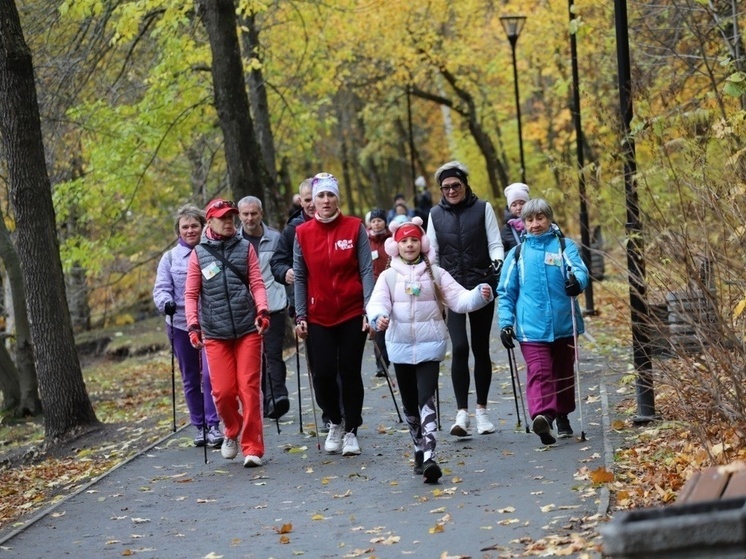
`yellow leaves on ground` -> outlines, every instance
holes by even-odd
[[[594,485],[599,485],[605,483],[609,483],[614,481],[614,474],[602,466],[590,472],[590,479]]]

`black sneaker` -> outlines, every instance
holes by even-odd
[[[280,397],[276,399],[273,409],[272,408],[267,412],[266,417],[273,419],[279,419],[289,411],[290,404],[288,398],[284,397]]]
[[[543,415],[537,415],[533,420],[532,428],[533,432],[537,434],[540,438],[543,445],[548,445],[557,443],[552,430],[552,425],[551,421]]]
[[[437,483],[441,476],[442,476],[442,472],[439,466],[435,460],[431,459],[424,462],[423,467],[423,477],[425,483],[433,484]]]
[[[423,451],[415,451],[414,468],[413,470],[415,475],[423,475],[423,460],[424,458]]]
[[[574,433],[572,429],[567,415],[558,415],[556,419],[558,438],[563,439],[572,437]]]
[[[382,369],[378,369],[376,372],[375,377],[378,378],[385,378],[386,376],[386,374],[384,370]]]

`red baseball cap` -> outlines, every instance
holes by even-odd
[[[208,203],[205,209],[206,219],[209,219],[214,217],[221,218],[229,214],[238,214],[239,212],[234,202],[221,199],[214,199]]]

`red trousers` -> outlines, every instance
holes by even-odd
[[[527,366],[527,385],[526,389],[529,413],[532,419],[539,414],[545,415],[548,419],[553,420],[559,415],[566,415],[575,410],[574,377],[574,354],[573,337],[556,340],[552,342],[520,342],[520,348]]]
[[[260,457],[264,456],[262,397],[260,387],[262,337],[256,333],[252,333],[235,340],[204,339],[205,347],[209,364],[212,393],[218,412],[224,423],[224,435],[228,438],[239,439],[243,456],[252,455]]]

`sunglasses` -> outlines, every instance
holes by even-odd
[[[441,192],[445,192],[451,190],[455,192],[457,192],[462,188],[463,184],[459,182],[460,183],[455,183],[448,185],[444,185],[440,187]]]
[[[237,209],[237,208],[236,204],[232,201],[227,201],[221,200],[211,204],[211,205],[209,209],[217,209],[230,208]]]

